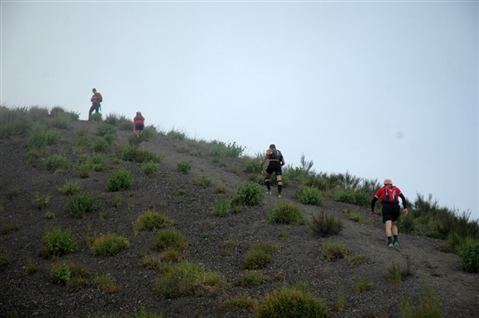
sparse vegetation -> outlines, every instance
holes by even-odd
[[[106,189],[113,192],[116,191],[124,191],[131,190],[133,186],[133,179],[130,172],[123,168],[123,169],[120,170],[111,174],[110,178],[107,181],[106,185]]]
[[[276,205],[276,207],[269,210],[269,220],[272,222],[281,224],[298,225],[303,222],[302,212],[300,207],[298,204],[291,202],[281,202]]]
[[[409,216],[400,218],[401,246],[389,250],[379,238],[385,235],[379,218],[370,218],[368,206],[378,186],[378,182],[357,178],[348,173],[330,174],[312,171],[312,162],[303,159],[299,168],[283,167],[283,200],[272,196],[262,197],[264,180],[259,162],[264,154],[255,157],[243,156],[244,148],[234,143],[198,141],[181,132],[160,133],[153,127],[146,128],[141,139],[134,136],[131,118],[110,116],[105,120],[75,122],[75,116],[58,106],[51,110],[41,107],[10,110],[0,105],[0,134],[3,167],[0,185],[0,267],[5,279],[0,282],[0,298],[12,299],[2,309],[5,316],[16,316],[21,306],[23,315],[60,316],[66,312],[90,312],[98,310],[98,317],[225,316],[257,316],[275,288],[303,279],[309,283],[298,282],[292,289],[311,295],[314,300],[328,292],[328,307],[337,316],[352,314],[364,317],[384,317],[392,315],[407,317],[437,317],[469,315],[477,311],[473,286],[464,283],[477,272],[479,225],[467,214],[441,207],[430,197],[408,202]],[[95,268],[104,271],[91,274],[87,268],[72,261],[94,258],[91,244],[110,230],[120,231],[119,242],[105,244],[99,250]],[[399,313],[386,306],[379,296],[392,288],[398,297],[407,290],[411,298]],[[35,282],[59,281],[63,289],[50,282],[41,286],[45,294],[57,293],[62,306],[48,306],[48,298],[28,289]],[[127,188],[107,189],[107,180],[116,172],[123,169],[129,173],[130,184]],[[310,304],[300,307],[288,303],[297,299],[292,296],[284,300],[285,308],[276,315],[301,313],[306,318]],[[380,255],[407,255],[413,257],[415,263],[393,257],[394,262],[371,272]],[[144,307],[125,297],[135,288],[140,296],[153,290],[157,295]],[[95,293],[95,303],[106,304],[101,308],[66,293],[83,288],[93,289],[85,294]],[[297,193],[301,187],[321,196],[321,205],[303,203]],[[356,284],[351,284],[350,277],[363,277],[365,287],[374,282],[374,291],[356,296]],[[441,290],[440,297],[433,294],[420,298],[418,284],[431,282]],[[181,160],[193,164],[190,175],[178,173],[176,163]],[[96,198],[95,213],[82,212],[89,195]],[[259,240],[269,241],[267,251],[255,254],[251,252]],[[325,237],[339,234],[336,247],[326,247],[329,241],[318,236]],[[54,155],[67,157],[66,166],[55,167]],[[239,193],[232,189],[243,186],[247,180],[258,185]],[[420,280],[407,277],[416,271],[416,263],[423,274]],[[162,210],[175,218],[174,225],[161,218]],[[365,251],[370,246],[379,253],[368,253],[367,257],[351,251]],[[55,242],[48,246],[45,235],[56,227],[59,231],[47,239]],[[190,295],[182,307],[174,298]],[[165,311],[161,315],[150,312],[150,306]],[[186,262],[202,269],[197,271],[181,264]],[[22,307],[27,298],[38,305]],[[388,284],[375,284],[387,274]],[[110,293],[122,290],[112,303]],[[452,292],[461,289],[465,290],[458,299]],[[159,151],[168,159],[161,165]],[[76,200],[75,215],[69,203]],[[350,298],[361,298],[361,302],[349,302]],[[422,238],[418,235],[428,236],[440,241]],[[160,289],[160,279],[167,283]],[[277,184],[272,177],[273,192]],[[333,288],[334,279],[340,288]],[[218,295],[212,299],[201,296]]]
[[[44,250],[42,254],[48,257],[55,256],[59,256],[73,252],[77,249],[77,245],[74,237],[70,228],[68,228],[62,231],[61,227],[57,227],[46,231],[43,237],[44,243]]]
[[[251,206],[257,205],[261,204],[261,203],[264,198],[264,190],[259,184],[251,182],[245,182],[237,187],[237,197],[240,204]]]
[[[315,298],[311,293],[295,288],[283,287],[281,290],[276,290],[272,293],[267,295],[259,305],[255,311],[255,318],[267,318],[271,317],[286,318],[294,317],[315,318],[329,317],[329,314],[325,300]]]
[[[312,219],[312,223],[310,223],[310,227],[312,231],[318,234],[323,237],[327,237],[339,234],[343,227],[342,221],[334,215],[327,214],[323,211],[320,212],[322,213],[313,215]]]
[[[182,173],[187,174],[191,171],[191,164],[189,162],[185,161],[181,161],[177,163],[177,172],[178,172]]]
[[[261,241],[252,245],[247,254],[243,262],[243,268],[251,270],[255,270],[264,268],[268,264],[272,261],[272,255],[274,251],[274,247],[269,243]]]
[[[89,240],[90,249],[92,254],[98,256],[111,256],[115,255],[121,251],[121,250],[126,249],[130,247],[130,243],[126,236],[119,235],[115,234],[109,234],[108,234],[93,238]]]

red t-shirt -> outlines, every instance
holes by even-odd
[[[102,102],[102,95],[98,92],[94,93],[94,94],[91,99],[91,102],[96,103],[98,103]]]
[[[376,192],[375,197],[376,197],[380,199],[380,203],[384,203],[382,201],[383,199],[386,195],[385,191],[385,187],[390,187],[390,189],[394,190],[395,188],[396,192],[396,195],[398,198],[401,193],[401,190],[395,186],[391,186],[387,185],[382,187]]]
[[[145,119],[142,115],[141,119],[138,119],[136,115],[134,118],[134,123],[135,125],[140,124],[144,124]]]

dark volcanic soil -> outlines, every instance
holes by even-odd
[[[0,254],[8,256],[9,264],[0,268],[0,317],[81,317],[114,315],[125,316],[131,309],[144,307],[168,317],[254,317],[254,310],[227,312],[221,306],[226,298],[243,294],[259,299],[284,285],[292,286],[299,281],[306,282],[313,294],[326,300],[332,317],[399,317],[401,297],[406,294],[416,306],[428,285],[438,294],[445,317],[479,317],[479,275],[461,271],[457,255],[439,252],[441,241],[421,236],[400,234],[400,246],[395,248],[386,247],[384,233],[380,217],[376,216],[373,225],[361,224],[348,219],[343,210],[355,208],[371,219],[367,209],[326,199],[323,207],[302,205],[305,220],[310,220],[313,214],[324,211],[342,219],[344,228],[339,235],[331,238],[351,248],[353,255],[364,255],[366,262],[350,267],[347,258],[328,263],[320,251],[327,239],[313,234],[307,224],[292,226],[273,224],[267,221],[268,209],[280,200],[298,201],[292,196],[298,185],[292,184],[283,190],[283,199],[268,195],[261,206],[246,207],[239,213],[220,218],[211,212],[216,198],[223,199],[235,194],[235,186],[252,178],[238,160],[232,160],[223,165],[215,164],[199,142],[173,140],[162,135],[156,142],[142,142],[140,147],[161,155],[160,174],[152,180],[141,175],[141,164],[129,162],[109,163],[109,168],[101,172],[91,172],[90,177],[82,179],[72,168],[56,174],[47,171],[43,163],[27,165],[25,141],[17,140],[0,143],[0,199],[5,200],[0,215],[0,228],[12,224],[18,224],[20,230],[0,236]],[[151,250],[155,232],[133,233],[132,224],[140,214],[149,209],[166,213],[174,222],[173,227],[185,234],[190,244],[182,258],[221,273],[229,286],[214,296],[189,296],[167,300],[154,292],[153,284],[160,271],[138,266],[143,255],[159,253]],[[71,228],[79,247],[77,251],[59,258],[86,266],[92,274],[109,274],[123,287],[119,292],[109,293],[92,285],[70,293],[65,287],[53,284],[50,278],[51,260],[40,257],[45,230],[56,227]],[[262,271],[267,279],[260,287],[243,288],[238,283],[245,255],[251,244],[262,240],[281,247],[273,253],[273,261]],[[98,212],[88,213],[85,219],[77,220],[70,215],[67,198],[58,189],[70,181],[78,181],[82,188],[101,196],[101,211],[108,216],[103,219]],[[92,255],[86,242],[87,238],[108,233],[125,235],[131,243],[129,248],[112,257],[101,258]],[[124,203],[118,207],[113,207],[112,201],[118,193],[105,191],[105,185],[110,173],[122,167],[128,169],[134,177],[134,187],[132,192],[120,192]],[[75,141],[75,130],[86,129],[95,137],[95,122],[78,121],[72,131],[62,132],[63,141],[49,150],[50,154],[61,153],[67,155],[73,163],[79,161],[71,146]],[[409,257],[416,272],[400,284],[394,285],[388,275],[387,267],[394,261],[404,265]],[[372,289],[362,294],[355,293],[354,283],[360,277],[372,282]],[[238,244],[230,256],[221,256],[219,250],[226,239],[233,239]],[[35,194],[51,197],[47,209],[39,210],[33,206]],[[192,164],[190,175],[176,173],[176,164],[183,159]],[[339,313],[332,308],[338,297],[338,290],[345,295],[345,309]],[[209,175],[213,185],[205,189],[194,184],[193,180]],[[127,144],[132,132],[119,130],[115,144]],[[214,188],[220,182],[228,189],[226,194],[214,194]],[[37,272],[27,276],[24,269],[29,262],[35,264]],[[11,199],[8,192],[15,187],[20,190],[17,197]],[[42,216],[48,211],[55,213],[56,219],[48,220]],[[176,190],[182,186],[186,193],[179,196]],[[285,281],[275,279],[280,272],[284,275]],[[284,239],[279,235],[285,231],[289,234]],[[284,154],[286,159],[296,154]],[[201,152],[201,156],[191,154]]]

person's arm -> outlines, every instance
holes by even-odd
[[[284,166],[285,164],[284,156],[281,156],[281,166]]]
[[[371,214],[373,215],[375,214],[374,210],[376,202],[378,199],[377,195],[376,197],[375,195],[371,202]]]
[[[268,149],[266,152],[265,156],[261,164],[261,166],[262,164],[263,166],[268,158],[269,153],[270,155],[270,150]]]
[[[403,215],[405,215],[405,217],[408,213],[406,199],[402,193],[400,193],[399,196],[401,198],[403,205],[404,209],[403,210]]]

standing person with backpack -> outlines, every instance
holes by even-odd
[[[281,198],[282,186],[282,167],[285,163],[284,158],[280,150],[277,150],[275,145],[271,144],[266,152],[264,159],[261,164],[262,167],[268,159],[269,163],[267,169],[266,168],[265,182],[268,192],[266,193],[271,194],[271,186],[270,177],[273,172],[275,172],[277,181],[278,189],[278,197]]]
[[[88,119],[90,120],[90,117],[93,111],[96,111],[97,114],[101,108],[102,96],[99,92],[97,92],[96,88],[94,88],[92,89],[93,95],[91,98],[92,106],[91,106],[89,111],[89,115]]]
[[[400,214],[400,209],[398,197],[400,197],[404,208],[402,212],[405,217],[408,213],[406,200],[400,189],[393,185],[391,179],[384,179],[384,186],[379,188],[371,202],[371,215],[374,216],[375,214],[374,210],[376,201],[379,199],[382,206],[382,214],[383,222],[385,225],[385,230],[388,240],[388,246],[391,247],[398,245],[398,231],[397,224]]]
[[[141,112],[137,111],[136,115],[133,120],[134,122],[134,132],[137,137],[140,137],[142,134],[144,127],[144,123],[145,119],[142,115]]]

